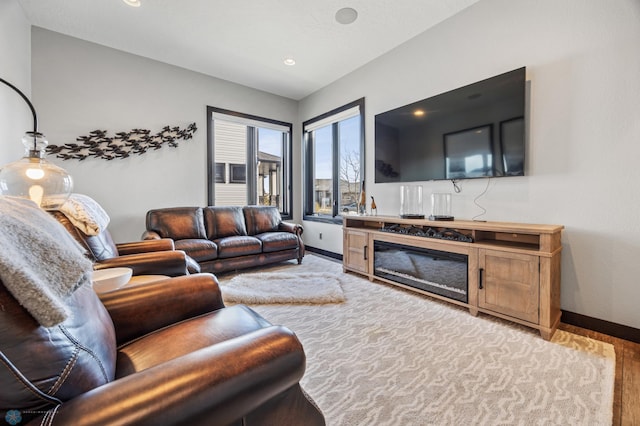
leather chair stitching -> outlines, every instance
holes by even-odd
[[[60,404],[63,402],[55,397],[47,394],[42,391],[38,388],[30,381],[20,371],[6,356],[1,350],[0,352],[0,360],[16,379],[19,382],[23,385],[25,389],[32,393],[36,397],[47,402],[52,403]]]
[[[78,340],[74,338],[68,330],[63,326],[59,326],[60,329],[67,338],[72,342],[80,349],[84,351],[94,359],[100,368],[104,378],[105,382],[110,382],[109,377],[104,366],[102,362],[99,358],[93,351],[81,344]]]
[[[49,426],[53,425],[53,421],[56,414],[57,414],[58,408],[62,405],[57,405],[57,406],[47,411],[45,415],[43,417],[41,423],[41,425],[45,426]]]
[[[73,367],[76,363],[79,356],[79,348],[74,344],[74,351],[72,355],[67,362],[65,366],[59,375],[58,379],[53,383],[48,392],[50,394],[55,394],[66,380],[68,377]]]

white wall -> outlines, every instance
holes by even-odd
[[[177,148],[167,147],[138,156],[108,161],[92,158],[83,161],[50,159],[68,170],[74,178],[76,192],[88,194],[100,203],[111,217],[110,230],[116,242],[138,240],[145,228],[145,214],[149,209],[173,206],[203,206],[207,204],[206,109],[208,105],[292,123],[297,120],[297,102],[183,69],[35,27],[32,32],[32,70],[34,99],[38,103],[41,128],[52,144],[74,143],[77,137],[96,129],[107,130],[109,134],[141,127],[156,132],[166,125],[184,127],[195,121],[198,128],[193,140],[180,141]]]
[[[530,83],[530,98],[527,176],[491,180],[486,194],[477,201],[488,210],[480,219],[564,225],[562,275],[562,309],[640,329],[640,284],[640,193],[635,185],[640,181],[640,47],[640,3],[636,0],[482,0],[459,14],[299,102],[299,118],[303,121],[364,96],[366,115],[366,194],[375,196],[379,214],[394,215],[399,213],[399,183],[374,184],[374,115],[381,112],[524,66]],[[305,221],[305,242],[311,246],[342,254],[341,228],[337,226]],[[481,179],[461,182],[462,192],[453,196],[453,215],[468,220],[481,212],[473,200],[485,190],[488,180]],[[422,182],[426,196],[432,192],[454,192],[448,181]]]
[[[17,87],[29,98],[31,93],[31,46],[30,25],[21,8],[15,0],[0,0],[0,77]],[[21,139],[26,131],[33,130],[33,119],[29,107],[19,95],[9,87],[0,82],[0,167],[5,164],[19,159],[25,154]],[[36,111],[39,112],[36,104]]]

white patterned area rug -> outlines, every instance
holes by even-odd
[[[294,304],[298,303],[311,304],[342,303],[345,298],[336,273],[330,272],[306,272],[303,265],[298,267],[294,274],[290,272],[276,272],[246,273],[238,275],[227,281],[221,281],[221,288],[224,302],[250,304]]]
[[[341,304],[309,305],[256,305],[252,307],[272,323],[285,325],[299,336],[307,356],[307,369],[301,383],[321,408],[329,426],[364,425],[368,426],[387,425],[609,425],[612,421],[615,357],[613,345],[559,330],[551,341],[542,340],[537,331],[486,315],[473,316],[461,307],[381,283],[369,281],[354,274],[343,274],[341,264],[313,255],[306,255],[302,264],[284,263],[266,270],[298,274],[302,272],[330,272],[341,274],[340,281],[347,300]]]

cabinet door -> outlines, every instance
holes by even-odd
[[[344,239],[343,252],[344,266],[349,269],[364,273],[368,273],[368,233],[360,231],[348,229],[344,229]]]
[[[478,263],[479,270],[478,299],[479,307],[536,324],[539,323],[539,256],[480,249]]]

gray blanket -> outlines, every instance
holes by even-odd
[[[70,314],[64,301],[80,286],[85,283],[90,283],[92,264],[84,255],[82,247],[73,238],[62,225],[47,213],[37,207],[33,202],[17,198],[0,196],[0,278],[8,290],[16,299],[42,326],[51,327],[65,321]]]

